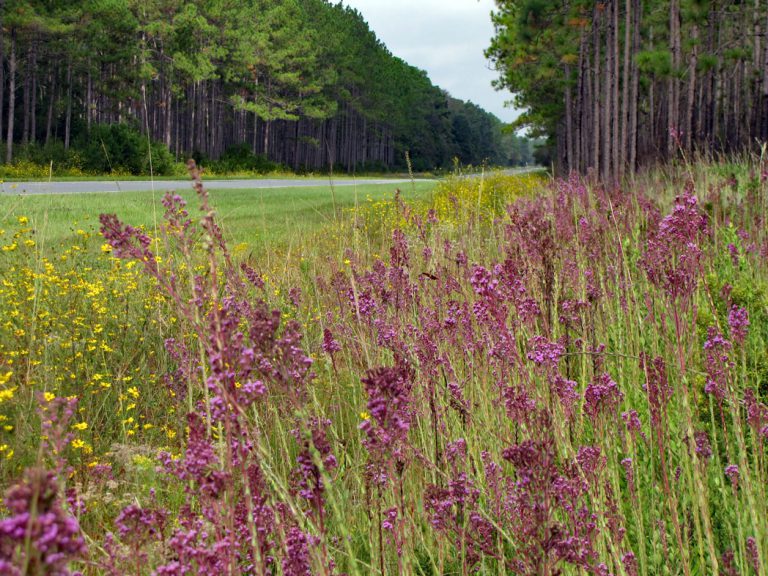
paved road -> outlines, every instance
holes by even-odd
[[[0,194],[50,194],[103,193],[137,191],[147,191],[153,189],[153,183],[149,181],[85,181],[81,182],[30,182],[4,183],[0,185]],[[327,177],[315,179],[261,179],[239,180],[204,180],[205,186],[209,189],[247,189],[270,188],[313,187],[328,186],[330,181]],[[334,186],[345,186],[377,184],[401,184],[411,182],[407,179],[333,179]],[[159,191],[192,189],[190,180],[161,180],[154,182],[154,189]]]
[[[7,182],[0,184],[0,195],[37,194],[56,194],[103,193],[148,191],[153,189],[153,183],[149,181],[82,181],[80,182]],[[285,179],[204,180],[206,187],[211,190],[310,187],[329,186],[329,178],[292,178]],[[376,179],[359,179],[342,178],[333,180],[334,186],[343,186],[387,184],[396,185],[410,183],[409,179],[384,178]],[[154,182],[154,189],[158,191],[191,189],[191,180],[159,180]],[[541,170],[537,167],[503,170],[504,174],[516,174]],[[479,177],[479,173],[467,176],[473,178]],[[420,179],[416,181],[435,181]]]

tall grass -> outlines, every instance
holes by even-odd
[[[0,524],[0,571],[35,573],[76,569],[95,574],[624,574],[764,574],[768,542],[766,501],[768,416],[766,176],[758,162],[730,171],[712,165],[644,175],[626,189],[605,189],[574,178],[550,183],[535,175],[448,180],[427,203],[360,202],[320,234],[308,234],[299,255],[282,254],[283,266],[264,267],[264,259],[231,251],[195,165],[191,166],[201,212],[178,196],[166,196],[164,223],[156,239],[110,215],[101,217],[105,245],[100,258],[72,248],[58,262],[41,257],[27,220],[1,238],[6,247],[0,307],[5,313],[0,352],[2,435],[7,514]]]

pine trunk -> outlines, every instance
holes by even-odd
[[[31,82],[31,108],[30,112],[31,116],[30,121],[30,140],[32,143],[36,143],[37,120],[37,113],[36,115],[37,103],[37,42],[33,42],[32,61],[32,68],[31,73],[32,77]]]
[[[690,151],[692,147],[694,130],[695,126],[694,121],[694,107],[696,95],[697,77],[696,71],[698,64],[698,26],[694,23],[691,28],[691,35],[692,45],[688,68],[689,72],[688,86],[686,102],[686,112],[684,118],[683,134],[686,151]]]
[[[601,124],[600,91],[600,78],[601,74],[600,65],[600,13],[596,4],[594,9],[593,26],[593,47],[594,53],[593,62],[594,66],[593,71],[593,77],[592,100],[593,104],[592,123],[592,165],[594,169],[596,178],[601,172],[601,161],[600,140],[601,132],[600,128]]]
[[[625,0],[625,20],[624,43],[624,52],[622,76],[622,96],[621,119],[622,123],[621,136],[621,172],[623,173],[629,158],[629,154],[628,150],[629,142],[630,106],[629,100],[630,90],[631,50],[631,33],[632,11],[632,4],[631,0]]]
[[[69,149],[70,145],[71,131],[72,103],[73,84],[72,73],[72,62],[70,57],[67,68],[67,98],[65,122],[65,149]]]
[[[602,177],[603,183],[607,185],[611,181],[612,172],[611,159],[612,155],[611,142],[611,134],[612,88],[611,84],[613,71],[612,56],[612,19],[608,13],[605,19],[605,26],[606,30],[605,39],[605,65],[603,85],[602,116],[602,155],[603,159],[602,166]]]
[[[574,140],[573,116],[572,93],[570,83],[570,66],[566,65],[562,68],[566,79],[565,86],[565,117],[566,139],[566,166],[569,173],[577,168],[574,162]]]
[[[680,33],[679,27],[680,15],[679,0],[671,0],[669,12],[670,45],[672,66],[671,75],[668,83],[667,102],[667,154],[670,159],[674,153],[679,134],[679,105],[680,83],[678,76],[681,62]]]
[[[32,98],[31,92],[32,62],[32,43],[29,44],[26,56],[26,61],[23,66],[24,75],[22,95],[23,110],[22,129],[22,145],[26,145],[29,141]]]
[[[640,50],[640,28],[642,11],[641,0],[632,0],[632,6],[634,14],[634,22],[632,46],[633,55],[631,67],[631,84],[629,118],[629,131],[628,144],[629,148],[628,165],[630,171],[634,171],[637,167],[638,129],[639,69],[637,63],[637,55]]]
[[[619,81],[620,74],[619,69],[619,0],[612,0],[612,69],[611,73],[612,137],[611,141],[612,149],[612,179],[617,180],[621,177],[620,152],[621,144],[620,129],[619,96],[620,92]]]
[[[50,141],[53,121],[54,108],[57,97],[57,93],[58,87],[57,82],[58,72],[58,68],[55,64],[50,72],[51,78],[50,82],[49,97],[46,125],[45,145],[48,145]]]
[[[13,159],[13,146],[15,107],[16,73],[17,62],[16,59],[16,32],[15,29],[11,31],[11,42],[9,60],[9,80],[8,103],[8,122],[6,144],[6,163],[11,163]]]

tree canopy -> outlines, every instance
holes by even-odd
[[[528,127],[534,134],[547,135],[562,171],[594,172],[608,182],[644,164],[671,159],[684,153],[718,154],[735,152],[756,147],[768,138],[768,8],[763,2],[735,2],[728,0],[605,0],[600,2],[581,0],[498,0],[494,20],[497,32],[487,53],[501,71],[497,86],[513,91],[516,105],[525,110],[517,125]]]
[[[45,147],[60,142],[66,150],[89,138],[99,126],[126,124],[165,145],[174,156],[218,159],[230,148],[241,154],[243,150],[297,170],[334,169],[347,170],[404,168],[407,151],[417,171],[450,166],[456,156],[462,162],[504,164],[519,157],[505,149],[501,121],[473,104],[454,99],[430,81],[426,73],[393,56],[370,29],[359,11],[324,0],[96,0],[8,0],[0,3],[2,26],[0,86],[0,129],[6,140],[6,162],[14,158],[14,145]]]

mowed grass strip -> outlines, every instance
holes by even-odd
[[[273,248],[286,244],[297,234],[304,236],[334,222],[335,215],[346,209],[369,202],[392,198],[399,187],[404,200],[413,201],[428,199],[437,183],[417,181],[413,183],[376,185],[303,187],[235,190],[210,190],[211,203],[219,217],[229,241],[235,243],[245,243],[255,247],[267,246]],[[7,196],[0,197],[0,228],[11,229],[19,216],[27,216],[37,232],[37,242],[47,248],[68,245],[80,230],[91,233],[98,232],[100,213],[117,213],[123,222],[136,226],[144,226],[150,233],[162,219],[164,208],[161,201],[166,191],[160,183],[155,192],[135,192]],[[186,199],[191,216],[195,218],[199,214],[199,202],[190,184],[190,189],[173,191]]]

